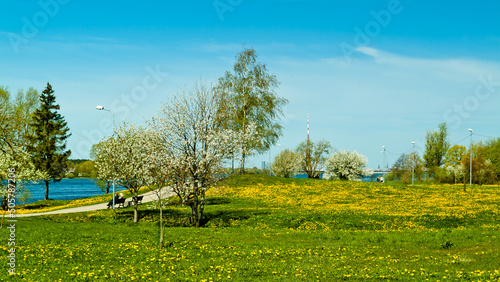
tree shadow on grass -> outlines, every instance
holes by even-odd
[[[234,208],[228,209],[226,205],[232,202],[231,200],[223,197],[212,197],[206,200],[205,207],[206,207],[200,227],[223,227],[234,226],[236,221],[242,224],[253,217],[266,216],[271,212],[265,212],[261,210],[244,208],[245,209]],[[189,206],[183,206],[176,204],[162,209],[164,227],[192,227],[191,210]],[[134,211],[132,206],[125,208],[118,208],[113,211],[109,210],[105,211],[101,214],[87,216],[88,221],[99,221],[111,223],[115,222],[128,223],[133,224]],[[148,222],[159,223],[160,210],[158,208],[154,209],[146,208],[140,205],[138,211],[138,222]]]
[[[271,213],[259,210],[255,210],[247,209],[243,210],[237,209],[239,210],[225,210],[206,212],[201,222],[201,227],[227,227],[235,225],[236,222],[244,222],[249,220],[253,217],[257,216],[268,215]]]
[[[33,210],[42,209],[47,207],[51,207],[53,205],[45,204],[33,204],[35,205],[23,206],[23,209],[28,210]]]
[[[211,198],[207,199],[205,204],[206,206],[211,205],[220,205],[229,204],[231,202],[229,198],[219,197],[213,197],[215,198]]]
[[[427,228],[433,229],[437,229],[456,228],[464,226],[473,226],[477,224],[476,219],[472,218],[463,218],[451,215],[442,217],[433,215],[425,215],[420,218],[421,225]]]
[[[185,210],[171,209],[166,208],[162,210],[163,220],[167,226],[174,227],[179,227],[188,226],[183,222],[187,220],[178,220],[181,219],[186,219],[189,214]],[[138,209],[138,221],[157,222],[159,221],[160,211],[159,209]],[[131,207],[126,209],[120,209],[115,211],[114,218],[116,221],[125,222],[133,222],[134,211]],[[174,223],[177,222],[178,224]]]

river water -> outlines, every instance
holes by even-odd
[[[104,191],[90,179],[64,179],[59,182],[51,183],[49,185],[49,198],[56,200],[68,200],[84,198],[100,195],[104,195],[106,191]],[[30,183],[26,186],[30,190],[31,196],[26,202],[27,203],[35,202],[39,200],[43,200],[45,196],[45,183],[41,182],[37,184]],[[115,191],[121,191],[125,189],[119,186],[115,186]],[[112,188],[110,188],[110,193],[112,193]]]

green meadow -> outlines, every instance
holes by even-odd
[[[159,248],[159,210],[147,204],[140,205],[140,222],[132,224],[132,208],[49,216],[17,218],[15,233],[15,276],[8,273],[10,230],[4,227],[0,232],[1,264],[0,280],[5,281],[241,281],[337,281],[341,280],[492,281],[500,281],[500,186],[471,186],[464,191],[463,185],[418,184],[414,186],[386,183],[343,182],[301,179],[286,179],[256,175],[232,176],[210,193],[207,202],[203,227],[192,228],[189,221],[190,209],[174,203],[164,209],[165,247]]]

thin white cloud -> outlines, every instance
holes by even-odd
[[[478,60],[462,58],[430,59],[404,56],[382,51],[371,47],[358,47],[356,50],[361,53],[371,57],[378,64],[394,68],[426,72],[449,78],[452,75],[475,77],[479,75],[485,75],[492,72],[498,72],[500,69],[500,64],[493,62],[487,62]]]

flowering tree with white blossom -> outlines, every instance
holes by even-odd
[[[8,173],[12,168],[15,172],[15,183],[11,183],[14,187],[14,193],[9,193],[8,185],[4,185],[0,183],[0,196],[2,199],[2,208],[6,208],[7,204],[7,200],[10,194],[21,200],[22,203],[30,194],[29,190],[26,189],[25,184],[28,181],[32,181],[36,182],[47,177],[46,173],[36,169],[29,154],[21,148],[17,146],[10,147],[6,147],[0,150],[0,180],[7,179]]]
[[[172,176],[172,163],[170,145],[169,141],[165,137],[157,128],[154,118],[149,122],[150,128],[148,132],[149,145],[148,149],[152,152],[149,158],[149,166],[147,170],[151,179],[153,185],[148,186],[153,193],[157,196],[157,201],[159,208],[160,214],[159,216],[160,220],[159,224],[160,228],[160,238],[159,245],[161,249],[164,244],[163,207],[168,204],[170,187]]]
[[[160,171],[166,171],[169,164],[168,156],[165,144],[156,132],[144,125],[137,126],[126,122],[116,129],[114,135],[102,141],[94,147],[93,152],[94,159],[98,172],[98,177],[102,179],[106,179],[110,177],[114,178],[116,184],[126,188],[132,195],[134,206],[134,222],[138,222],[138,195],[140,188],[156,184],[161,179],[167,179],[164,174],[159,175]]]
[[[330,179],[339,180],[359,180],[362,176],[370,174],[370,170],[365,168],[368,162],[367,156],[362,155],[355,151],[342,150],[334,153],[326,162],[325,168],[326,172],[326,178]]]
[[[198,227],[201,223],[204,211],[206,191],[215,185],[223,175],[222,166],[224,160],[231,157],[234,152],[238,152],[241,144],[254,137],[255,127],[251,124],[241,133],[228,129],[223,124],[228,117],[228,113],[223,106],[223,96],[215,90],[198,84],[193,90],[180,92],[164,105],[154,120],[169,146],[170,171],[169,171],[171,187],[182,203],[190,206],[192,211],[192,225]]]

